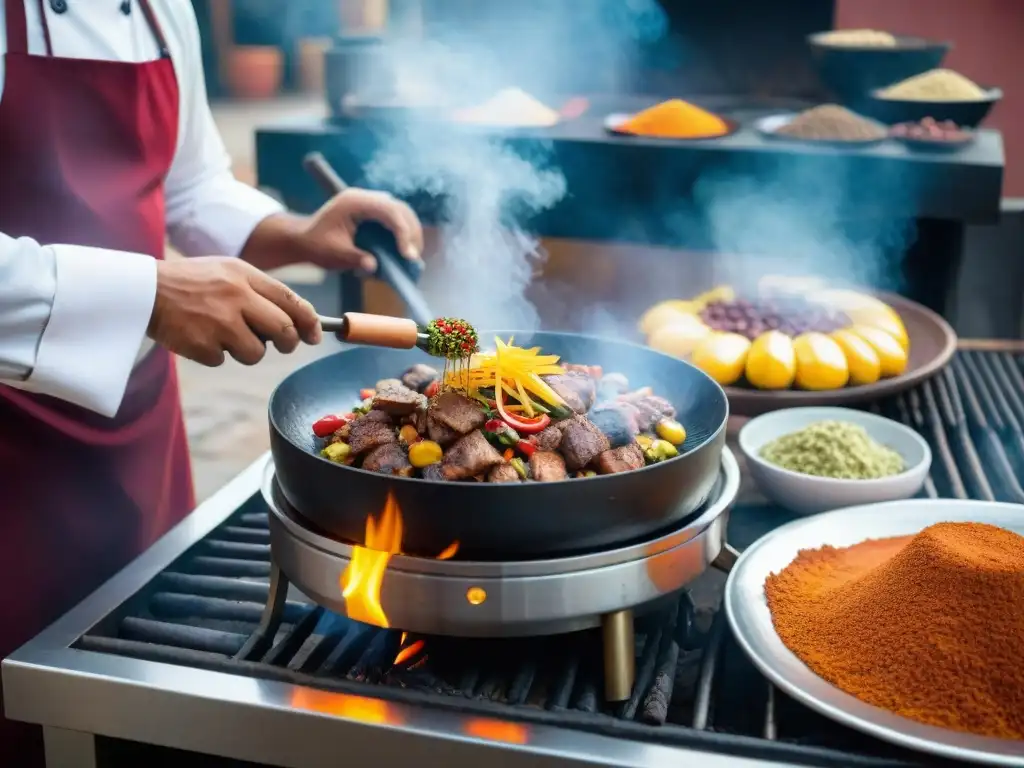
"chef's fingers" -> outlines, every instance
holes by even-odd
[[[409,206],[390,195],[381,193],[363,195],[356,213],[359,220],[373,220],[387,227],[393,233],[400,254],[410,260],[420,259],[423,247],[423,237],[422,228],[415,214]]]
[[[249,283],[255,291],[285,312],[291,320],[301,340],[308,344],[318,344],[322,339],[322,332],[319,317],[312,305],[281,282],[261,272],[256,272],[249,277]]]
[[[286,312],[270,301],[254,291],[250,301],[242,310],[244,319],[253,332],[262,340],[273,343],[278,350],[283,353],[291,353],[296,349],[300,341],[299,335],[294,322]]]
[[[226,352],[237,361],[245,365],[254,365],[260,362],[266,354],[266,346],[240,314],[235,323],[221,327],[221,343]]]

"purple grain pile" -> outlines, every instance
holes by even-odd
[[[739,299],[729,302],[711,302],[699,313],[703,322],[713,329],[738,333],[752,340],[768,330],[778,330],[792,337],[810,331],[828,333],[850,325],[850,320],[845,314],[799,298],[793,297],[782,299],[751,300]]]

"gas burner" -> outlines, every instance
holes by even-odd
[[[390,557],[380,589],[379,604],[391,627],[418,634],[464,637],[516,637],[562,634],[601,626],[604,646],[605,695],[608,702],[629,699],[635,676],[633,615],[662,604],[711,566],[728,572],[737,554],[724,542],[729,509],[739,491],[739,467],[730,449],[723,448],[721,473],[704,507],[677,528],[646,542],[569,557],[530,561],[478,561],[442,560],[400,555]],[[285,501],[275,482],[273,463],[267,462],[262,489],[269,511],[272,564],[270,595],[258,629],[240,656],[248,659],[269,649],[280,625],[289,583],[316,603],[340,614],[349,614],[341,587],[342,577],[359,548],[316,531]]]

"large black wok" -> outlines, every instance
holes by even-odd
[[[319,446],[310,426],[325,414],[346,412],[359,402],[359,389],[371,387],[380,379],[398,377],[415,362],[437,363],[420,351],[352,348],[309,364],[288,376],[272,394],[269,409],[271,446],[279,488],[295,511],[326,533],[352,542],[363,543],[367,516],[382,511],[388,493],[393,493],[404,519],[403,552],[434,556],[458,539],[460,556],[481,559],[532,559],[615,546],[642,539],[682,520],[701,506],[717,479],[729,405],[722,389],[704,373],[685,362],[637,345],[575,334],[542,332],[524,336],[509,331],[481,332],[481,343],[486,347],[496,335],[526,346],[536,345],[568,362],[602,366],[605,372],[618,371],[628,375],[632,389],[647,385],[674,404],[688,435],[679,457],[634,472],[549,483],[493,484],[473,482],[443,482],[388,476],[329,462],[318,455]]]

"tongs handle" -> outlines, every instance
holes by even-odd
[[[398,256],[397,244],[393,235],[387,228],[377,222],[363,222],[358,228],[355,239],[356,246],[373,254],[377,261],[378,267],[374,276],[390,285],[406,305],[410,316],[418,325],[426,326],[434,317],[416,283],[423,271],[422,261],[405,259]],[[328,195],[332,196],[345,190],[347,186],[321,153],[313,151],[303,159],[303,167]]]

